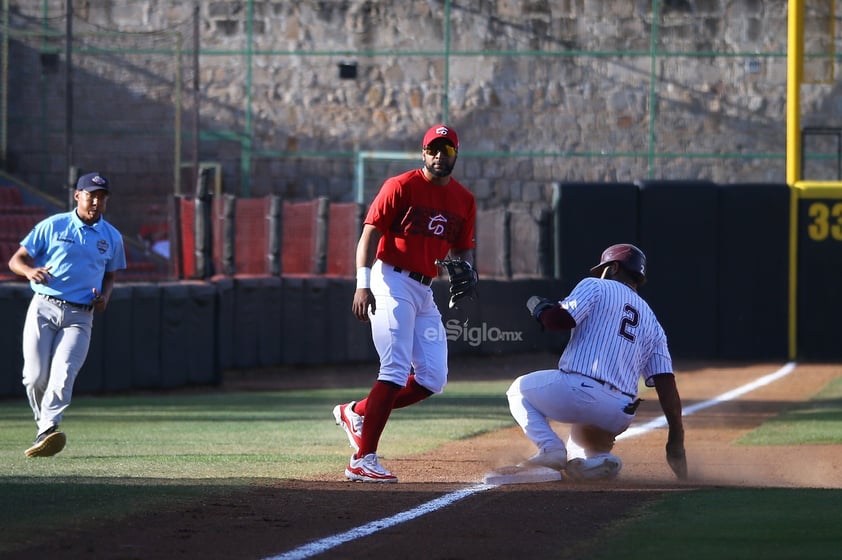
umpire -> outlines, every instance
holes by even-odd
[[[47,457],[58,453],[65,447],[66,435],[58,430],[62,415],[70,403],[74,381],[86,358],[89,348],[94,311],[104,312],[113,289],[116,271],[127,267],[122,236],[118,230],[103,218],[111,188],[108,180],[98,172],[84,174],[78,180],[74,197],[77,206],[71,211],[54,215],[38,223],[23,239],[8,264],[11,271],[28,279],[34,294],[28,309],[23,330],[23,383],[37,426],[35,442],[24,452],[27,457]]]

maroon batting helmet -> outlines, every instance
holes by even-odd
[[[643,252],[638,248],[631,244],[617,244],[609,247],[602,252],[600,263],[589,271],[595,276],[600,276],[605,266],[611,263],[616,262],[620,263],[624,268],[636,278],[638,285],[643,285],[646,279],[646,258]]]

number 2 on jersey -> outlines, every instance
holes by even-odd
[[[638,325],[640,316],[638,310],[627,303],[624,307],[624,314],[619,331],[619,335],[631,342],[634,342],[636,338],[633,331]]]

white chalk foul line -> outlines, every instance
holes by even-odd
[[[699,411],[736,398],[752,391],[758,388],[769,384],[787,375],[793,371],[797,364],[794,362],[789,362],[780,369],[772,373],[759,378],[752,382],[720,395],[711,399],[694,404],[683,409],[682,416],[689,416]],[[638,426],[631,428],[616,438],[618,440],[636,436],[667,425],[666,419],[663,415]]]
[[[303,560],[325,552],[342,544],[364,537],[446,507],[469,496],[496,487],[496,485],[479,484],[447,494],[410,510],[399,513],[391,517],[375,521],[348,531],[309,543],[280,555],[265,558],[264,560]],[[791,373],[796,366],[796,362],[790,362],[780,369],[743,386],[708,400],[684,408],[682,416],[687,416],[720,403],[729,401],[775,381]],[[661,416],[641,425],[631,428],[616,438],[618,440],[636,436],[667,425],[665,417]]]
[[[312,542],[280,555],[268,558],[264,560],[302,560],[322,553],[337,546],[397,525],[443,508],[470,495],[490,489],[495,486],[482,484],[473,486],[447,494],[410,510],[399,513],[391,517],[371,522],[367,524],[336,535]]]

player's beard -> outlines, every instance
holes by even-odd
[[[439,165],[429,164],[425,163],[425,167],[430,174],[436,177],[445,177],[449,176],[452,172],[453,167],[453,163],[439,162]]]

